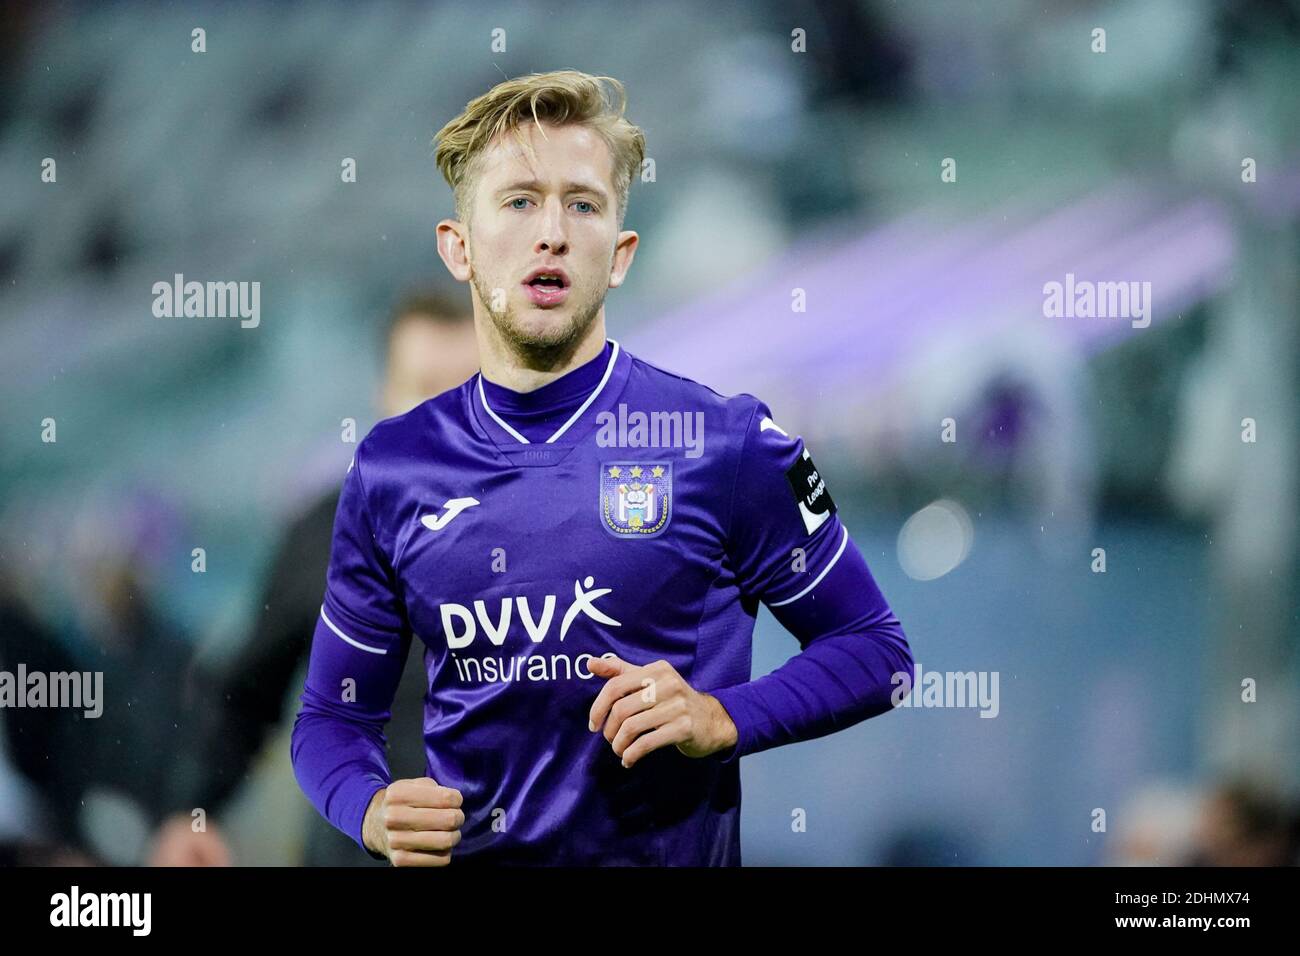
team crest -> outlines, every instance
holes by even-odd
[[[655,536],[667,527],[671,516],[672,496],[672,465],[670,461],[655,462],[602,462],[600,469],[600,506],[602,522],[610,534],[625,538]]]

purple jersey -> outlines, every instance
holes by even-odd
[[[374,793],[390,782],[382,735],[410,639],[419,637],[429,684],[424,721],[428,776],[462,792],[465,821],[451,864],[739,865],[740,756],[820,736],[889,709],[899,674],[912,675],[912,658],[901,627],[876,586],[801,438],[787,434],[753,395],[726,396],[632,356],[611,341],[597,358],[535,392],[519,395],[475,377],[402,415],[379,422],[360,443],[342,484],[325,591],[292,744],[294,773],[321,814],[361,844],[362,819]],[[626,769],[602,733],[588,730],[588,712],[605,681],[587,670],[590,658],[611,652],[632,665],[667,660],[694,689],[717,696],[738,727],[737,745],[705,758],[688,758],[674,746],[659,748]],[[760,600],[798,640],[803,650],[774,673],[750,682],[752,630]]]

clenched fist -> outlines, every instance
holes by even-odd
[[[431,777],[396,780],[374,795],[364,818],[362,837],[368,849],[387,857],[393,866],[444,866],[450,863],[452,849],[461,839],[460,828],[464,822],[461,793],[456,789],[439,785]]]

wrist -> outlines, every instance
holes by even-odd
[[[363,818],[362,837],[365,848],[374,855],[387,858],[387,848],[382,815],[383,802],[387,787],[376,790],[372,797]]]
[[[714,712],[714,724],[713,745],[710,752],[715,752],[728,750],[735,746],[738,741],[738,728],[721,702],[714,695],[707,695]]]

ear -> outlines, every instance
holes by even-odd
[[[436,226],[438,252],[440,257],[453,277],[459,282],[468,282],[474,275],[468,252],[468,232],[463,223],[454,219],[442,219]]]
[[[617,288],[622,284],[630,268],[639,240],[639,235],[634,231],[626,230],[619,233],[614,253],[609,282],[609,288]]]

